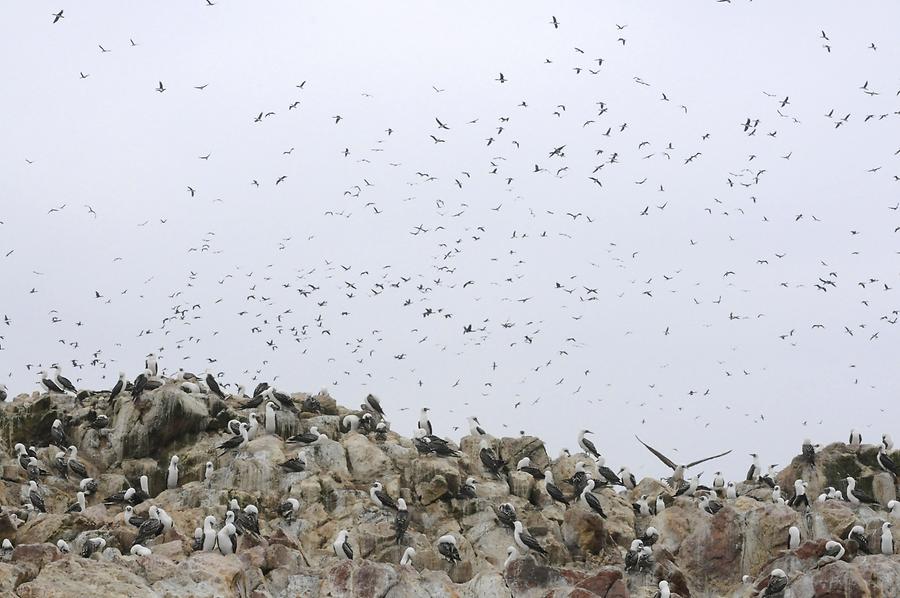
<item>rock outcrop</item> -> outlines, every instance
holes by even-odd
[[[0,559],[0,595],[25,597],[130,596],[241,596],[257,598],[348,596],[375,597],[652,597],[661,579],[668,581],[675,597],[727,596],[741,598],[759,595],[776,566],[788,574],[787,598],[900,596],[900,555],[878,555],[883,521],[900,522],[881,505],[857,506],[836,499],[813,505],[809,512],[773,502],[771,488],[760,482],[741,482],[738,499],[721,499],[722,509],[713,515],[699,509],[696,497],[675,494],[666,482],[646,478],[633,490],[605,487],[594,490],[606,519],[574,500],[568,507],[549,499],[543,481],[514,468],[524,456],[539,470],[551,469],[558,486],[570,497],[574,490],[566,482],[580,459],[598,477],[593,462],[582,454],[551,460],[540,438],[467,437],[448,445],[458,456],[422,455],[414,441],[390,431],[343,431],[342,417],[364,411],[341,408],[327,394],[291,396],[295,411],[285,406],[277,412],[277,436],[265,433],[265,403],[244,410],[244,398],[184,393],[176,384],[166,384],[134,401],[123,393],[112,405],[104,392],[76,401],[60,394],[23,396],[0,407],[0,506],[0,540],[9,539],[15,548]],[[787,499],[795,479],[806,479],[811,501],[827,486],[841,488],[841,480],[851,475],[884,506],[897,495],[897,481],[877,467],[874,447],[851,448],[838,442],[817,452],[815,466],[798,457],[777,477]],[[235,555],[192,550],[194,531],[211,514],[221,527],[231,500],[259,509],[259,534],[243,532]],[[122,518],[122,504],[104,504],[103,499],[137,483],[140,476],[148,475],[151,498],[133,506],[142,518],[154,504],[173,517],[173,528],[147,542],[150,554],[136,557],[129,552],[139,530]],[[61,419],[69,442],[78,447],[78,457],[98,485],[82,512],[66,512],[79,487],[73,472],[64,480],[51,465],[59,451],[49,431],[54,420]],[[498,520],[496,508],[507,502],[547,555],[524,554],[505,567],[507,547],[516,545],[512,530]],[[19,464],[13,447],[17,443],[35,447],[38,462],[49,473],[38,478],[47,514],[30,510],[27,473]],[[377,480],[393,498],[403,498],[409,507],[409,527],[401,541],[396,538],[394,511],[374,506],[368,491]],[[261,421],[256,436],[235,450],[215,449],[233,435],[226,429],[231,419],[249,422],[251,412]],[[660,536],[637,569],[625,566],[628,547],[652,525]],[[486,471],[478,454],[484,438],[511,470],[498,476]],[[847,551],[842,560],[816,568],[827,540],[841,540]],[[450,564],[439,552],[436,540],[445,533],[454,535],[462,561]],[[329,437],[304,448],[282,440],[314,427]],[[354,561],[336,556],[331,545],[341,529],[349,530]],[[643,516],[631,506],[644,494],[652,505],[661,493],[668,506],[662,512]],[[166,489],[166,471],[171,455],[180,456],[178,487]],[[846,537],[856,524],[864,527],[872,555]],[[279,465],[302,451],[306,471],[292,472]],[[84,559],[79,552],[93,538],[105,539],[105,548]],[[289,497],[297,500],[300,508],[287,519],[278,510]],[[477,498],[459,494],[468,476],[477,479]],[[788,550],[788,528],[801,529],[801,547]],[[407,546],[416,550],[410,565],[398,564]],[[56,548],[60,539],[72,548],[68,555]],[[100,414],[109,417],[103,426],[95,424]]]

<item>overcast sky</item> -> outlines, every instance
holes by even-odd
[[[897,4],[877,1],[855,11],[838,1],[622,2],[548,4],[536,2],[191,2],[170,3],[93,2],[64,7],[43,2],[7,3],[0,10],[0,54],[5,55],[0,111],[0,298],[0,377],[14,394],[35,390],[37,366],[59,362],[80,388],[110,388],[120,369],[135,377],[147,352],[159,351],[164,370],[213,368],[228,383],[274,380],[285,391],[328,389],[343,405],[358,405],[369,391],[380,397],[395,429],[411,436],[420,406],[430,406],[437,433],[459,437],[470,414],[497,436],[525,431],[545,438],[553,455],[586,426],[611,466],[629,465],[639,475],[662,475],[666,469],[636,443],[634,433],[684,462],[734,447],[720,466],[733,479],[745,473],[751,451],[784,466],[807,437],[822,443],[843,439],[854,426],[870,441],[896,425],[900,238],[900,89]]]

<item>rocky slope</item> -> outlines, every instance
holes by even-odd
[[[182,392],[175,384],[146,393],[137,405],[124,393],[112,406],[104,392],[88,396],[80,403],[61,394],[22,396],[0,408],[0,461],[2,465],[0,539],[10,539],[15,548],[0,559],[0,595],[25,597],[82,596],[242,596],[246,597],[339,596],[433,597],[653,597],[660,580],[668,580],[674,596],[757,596],[766,586],[773,567],[786,571],[790,582],[781,596],[799,598],[900,596],[900,555],[865,555],[846,537],[853,525],[864,525],[873,553],[878,551],[883,520],[900,524],[900,507],[893,515],[882,506],[860,506],[832,499],[805,512],[771,502],[771,488],[760,483],[739,483],[738,495],[713,516],[701,510],[696,497],[667,498],[668,508],[656,515],[638,515],[631,505],[642,496],[671,495],[668,486],[647,477],[632,490],[605,488],[596,491],[607,520],[576,503],[566,508],[548,498],[542,482],[515,470],[499,478],[485,471],[479,458],[480,438],[462,437],[458,457],[422,456],[411,439],[397,435],[340,431],[343,416],[363,411],[341,408],[324,392],[316,396],[319,412],[304,411],[306,395],[292,395],[298,411],[278,410],[276,435],[266,435],[264,425],[246,446],[220,454],[214,448],[233,435],[225,430],[230,419],[247,420],[252,411],[263,421],[266,405],[241,410],[244,399]],[[822,448],[813,467],[799,457],[777,477],[782,488],[792,488],[794,478],[806,479],[812,499],[826,486],[842,487],[839,479],[852,475],[884,504],[896,496],[896,480],[876,467],[874,446],[857,451],[839,443]],[[128,554],[138,530],[123,519],[121,505],[104,505],[103,498],[137,483],[140,475],[148,475],[151,498],[133,507],[145,518],[151,505],[162,507],[175,521],[172,529],[146,543],[153,553],[139,557]],[[194,531],[211,514],[221,526],[231,499],[258,506],[260,535],[242,534],[236,555],[192,550]],[[489,438],[498,455],[513,466],[527,455],[538,470],[550,469],[558,485],[571,495],[567,480],[584,454],[551,460],[539,438]],[[80,513],[64,513],[78,490],[78,477],[58,478],[51,465],[58,451],[50,434],[53,420],[59,419],[80,460],[100,486]],[[508,547],[515,544],[512,531],[498,522],[495,507],[511,502],[519,519],[549,554],[545,557],[523,556],[504,568]],[[28,476],[15,457],[14,444],[33,445],[45,470],[39,486],[48,513],[28,512]],[[374,506],[368,491],[375,480],[409,505],[410,525],[402,544],[395,541],[394,512]],[[307,471],[291,473],[278,465],[297,453],[297,447],[281,440],[315,426],[329,438],[306,448]],[[626,549],[652,525],[660,532],[644,570],[625,573]],[[827,540],[842,539],[847,551],[842,561],[815,568]],[[453,565],[440,556],[435,541],[445,533],[455,536],[462,561]],[[336,557],[331,546],[340,529],[349,529],[354,561]],[[171,455],[180,456],[178,487],[167,490],[165,474]],[[90,538],[104,538],[105,549],[86,558],[77,555]],[[279,516],[278,507],[292,496],[301,506],[291,521]],[[458,498],[461,486],[469,475],[477,479],[477,498]],[[802,543],[795,551],[787,548],[789,526],[801,529]],[[406,546],[417,551],[411,565],[398,565]],[[67,541],[72,553],[64,555],[55,547],[58,540]],[[203,479],[207,461],[214,463],[210,477]],[[101,413],[110,419],[104,426],[95,422]]]

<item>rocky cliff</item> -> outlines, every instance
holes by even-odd
[[[787,499],[795,479],[806,479],[813,506],[809,511],[772,501],[772,489],[761,482],[740,482],[735,499],[721,498],[722,509],[713,515],[698,507],[699,492],[675,496],[668,484],[647,477],[631,490],[607,486],[594,491],[606,518],[574,500],[568,507],[549,498],[543,481],[514,467],[525,456],[538,471],[550,470],[557,485],[571,498],[575,491],[566,483],[581,460],[596,480],[597,468],[584,454],[550,459],[540,438],[466,437],[447,446],[459,456],[422,455],[421,444],[388,430],[343,431],[345,415],[363,416],[365,409],[346,410],[327,395],[294,395],[276,414],[276,434],[267,434],[262,422],[254,438],[233,449],[215,449],[231,437],[229,421],[265,420],[266,405],[242,409],[248,398],[184,393],[176,384],[166,384],[134,401],[124,393],[111,403],[107,393],[90,394],[79,399],[60,394],[23,395],[0,409],[0,443],[2,468],[0,539],[10,539],[0,561],[0,595],[27,597],[82,596],[405,597],[651,597],[666,580],[674,597],[757,596],[767,587],[773,567],[786,571],[785,598],[900,596],[900,555],[880,555],[882,522],[900,523],[900,506],[890,513],[885,505],[897,495],[896,479],[878,468],[873,447],[852,448],[840,443],[820,449],[814,466],[799,457],[777,477]],[[194,535],[209,514],[221,528],[232,500],[257,506],[259,534],[244,530],[235,555],[194,549]],[[152,504],[163,509],[173,520],[172,528],[144,542],[150,554],[129,553],[139,530],[122,516],[123,503],[104,504],[104,499],[138,483],[141,475],[148,477],[150,498],[133,505],[135,514],[146,518]],[[79,476],[69,471],[64,480],[52,464],[66,441],[77,447],[77,459],[97,483],[83,510],[66,513],[79,491]],[[508,502],[547,556],[524,554],[505,565],[508,547],[517,545],[512,530],[498,519],[497,507]],[[825,486],[842,487],[842,479],[851,475],[883,504],[859,506],[840,500],[814,501]],[[403,498],[409,508],[409,527],[401,541],[396,540],[395,511],[375,506],[369,490],[377,480],[394,499]],[[327,437],[303,448],[304,472],[281,466],[303,446],[283,440],[314,427]],[[626,566],[630,546],[653,526],[660,535],[636,566]],[[485,439],[510,470],[497,475],[486,471],[478,453]],[[451,563],[440,554],[436,540],[447,533],[454,537],[461,561]],[[47,474],[20,466],[15,444],[35,447],[37,463]],[[341,529],[348,529],[354,560],[336,556],[332,544]],[[818,566],[828,540],[840,540],[846,552],[839,561]],[[652,506],[661,494],[667,507],[657,514],[642,514],[632,507],[643,495]],[[178,486],[167,490],[166,472],[172,455],[180,456]],[[32,509],[28,477],[36,477],[46,513]],[[862,525],[871,556],[847,536],[855,525]],[[800,547],[788,549],[789,527],[800,529]],[[97,537],[106,543],[87,558],[79,555]],[[468,477],[476,479],[474,499],[460,494]],[[289,497],[300,506],[286,518],[280,510]],[[61,419],[65,442],[50,433],[55,419]],[[398,564],[408,546],[416,551],[409,565]],[[60,539],[71,549],[65,554],[56,546]]]

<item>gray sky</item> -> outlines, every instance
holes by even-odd
[[[283,389],[315,391],[325,386],[344,405],[357,405],[369,391],[381,397],[396,430],[411,435],[419,406],[430,406],[438,433],[458,437],[472,414],[497,436],[525,430],[547,439],[554,454],[586,426],[611,464],[656,476],[664,469],[632,439],[634,433],[684,461],[734,447],[720,466],[734,478],[746,471],[751,450],[783,465],[807,435],[817,443],[843,439],[854,425],[869,441],[896,425],[898,270],[900,143],[897,6],[882,1],[851,12],[840,2],[543,3],[531,2],[302,3],[221,1],[154,4],[95,2],[63,7],[42,2],[10,3],[0,9],[0,54],[5,56],[0,104],[0,271],[3,275],[0,376],[14,394],[35,389],[34,364],[69,363],[66,373],[83,387],[109,387],[120,369],[136,376],[148,351],[161,351],[163,368],[222,371],[228,383],[276,378]]]

